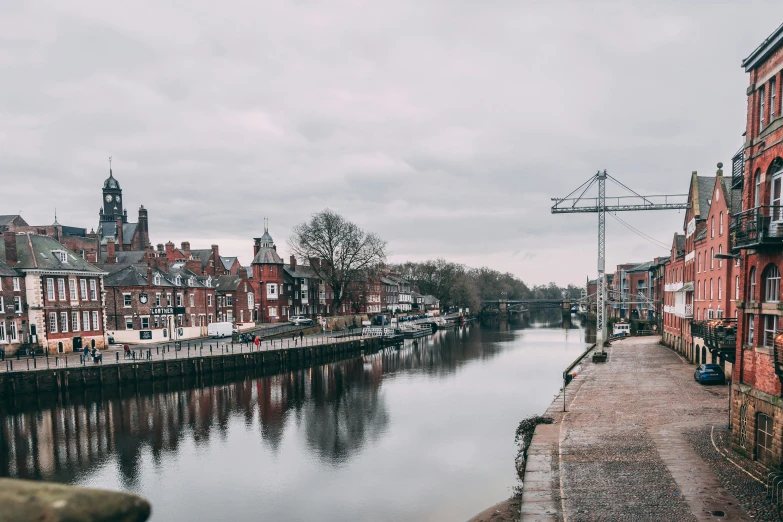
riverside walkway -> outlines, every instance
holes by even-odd
[[[576,521],[655,521],[752,520],[735,497],[724,488],[713,468],[700,457],[689,438],[694,432],[722,428],[728,423],[728,386],[701,386],[693,380],[694,367],[667,348],[658,344],[659,337],[628,338],[612,345],[607,363],[584,362],[581,373],[567,388],[565,414],[562,394],[554,401],[546,413],[554,419],[553,425],[538,425],[529,450],[522,497],[521,520],[525,522],[549,520]]]

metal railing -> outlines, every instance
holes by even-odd
[[[743,248],[765,244],[783,243],[783,206],[762,206],[744,211],[734,216],[732,228],[734,232],[732,247],[737,248]]]
[[[718,319],[714,320],[702,321],[692,323],[692,335],[703,339],[705,345],[711,353],[719,355],[725,360],[733,363],[735,359],[737,336],[737,332],[736,319]]]

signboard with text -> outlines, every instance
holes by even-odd
[[[184,307],[161,306],[163,307],[154,307],[150,309],[150,314],[154,316],[167,315],[178,315],[185,314],[186,310]]]
[[[151,340],[152,338],[152,331],[148,330],[142,330],[140,331],[139,332],[140,340]]]

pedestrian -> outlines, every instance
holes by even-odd
[[[124,354],[125,358],[128,358],[130,354],[130,349],[128,344],[125,344],[124,347]]]
[[[297,344],[296,333],[293,333],[292,335],[292,339],[294,342],[296,347]]]
[[[92,354],[93,362],[97,362],[97,350],[96,348],[92,348]]]
[[[260,342],[260,338],[257,336],[255,336],[254,343],[256,347],[257,351],[259,348]]]
[[[83,350],[84,358],[87,359],[89,355],[89,347],[87,346],[85,346]]]
[[[304,335],[302,330],[301,329],[299,333],[300,337],[300,341],[303,342],[303,337]]]

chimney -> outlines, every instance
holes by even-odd
[[[202,270],[202,266],[200,260],[196,259],[189,259],[185,261],[185,267],[189,270],[195,273],[200,275],[204,275]]]
[[[138,223],[137,228],[139,235],[139,249],[142,250],[146,249],[147,246],[150,245],[148,229],[148,217],[147,210],[141,205],[138,212]]]
[[[222,271],[222,264],[219,258],[219,246],[214,243],[211,247],[212,253],[211,257],[213,262],[213,275],[220,275]]]
[[[16,235],[14,232],[10,232],[6,231],[3,235],[5,246],[5,251],[6,261],[9,266],[14,267],[18,261],[16,243]]]
[[[186,260],[191,258],[190,250],[190,244],[188,241],[184,241],[182,242],[181,243],[181,249],[186,259]]]
[[[257,255],[260,249],[260,238],[254,238],[254,257]]]
[[[108,238],[106,247],[107,251],[107,255],[106,262],[108,264],[116,264],[117,260],[116,254],[115,245],[113,238]]]
[[[291,255],[290,258],[290,266],[291,270],[296,270],[296,259],[294,255]]]
[[[174,254],[174,243],[170,241],[166,243],[165,247],[166,257],[169,261],[173,261],[174,259],[173,252]]]
[[[157,250],[158,254],[163,254],[164,249],[164,245],[162,243],[158,243],[160,244],[157,244]]]
[[[115,221],[116,225],[117,248],[121,251],[123,248],[123,221],[121,217],[117,217]]]

